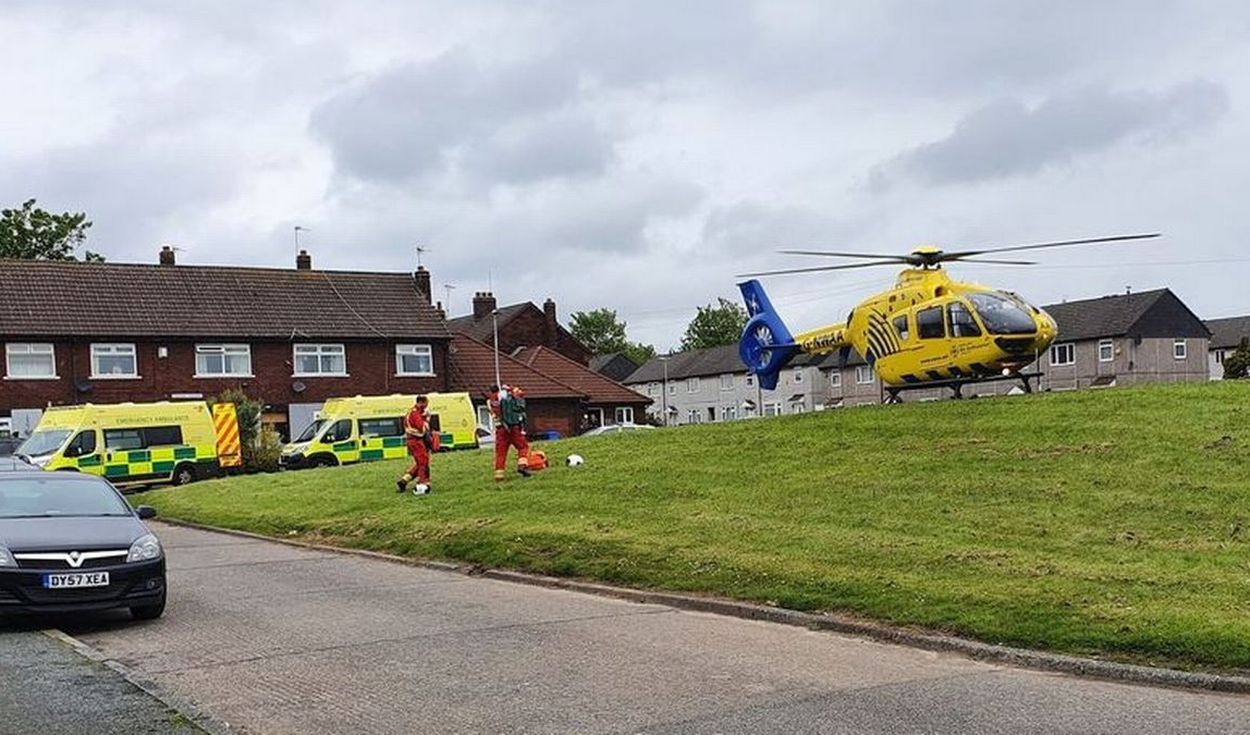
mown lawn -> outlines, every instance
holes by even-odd
[[[491,481],[491,456],[483,450],[436,456],[433,496],[398,496],[393,485],[400,462],[236,478],[150,492],[142,497],[165,517],[407,555],[597,579],[617,584],[709,593],[811,611],[829,611],[961,634],[992,642],[1190,668],[1250,670],[1250,383],[1219,383],[851,409],[775,419],[689,427],[542,444],[555,466],[527,481],[511,475],[501,487]],[[566,468],[562,458],[573,451],[587,457],[585,467]]]

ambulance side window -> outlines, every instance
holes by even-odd
[[[359,419],[359,429],[361,437],[392,437],[404,435],[401,418],[395,417],[391,418]]]
[[[122,451],[142,449],[144,444],[141,432],[135,429],[104,430],[104,441],[106,449],[110,451]]]
[[[344,419],[338,421],[329,428],[322,437],[322,441],[326,443],[332,443],[346,440],[351,438],[352,428],[350,419]]]
[[[148,427],[143,429],[144,443],[144,447],[177,446],[183,444],[181,426],[170,426]]]
[[[945,336],[943,321],[943,309],[939,306],[919,310],[916,314],[916,320],[918,336],[922,339],[939,339]]]
[[[95,453],[97,444],[96,435],[94,430],[87,430],[77,434],[67,447],[65,451],[65,456],[71,458],[88,456]]]

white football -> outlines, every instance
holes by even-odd
[[[415,485],[412,491],[414,495],[421,495],[428,494],[430,490],[429,485],[421,483]]]
[[[566,464],[571,467],[583,465],[585,460],[582,456],[575,454],[570,454],[566,459]]]

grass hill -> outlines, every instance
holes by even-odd
[[[491,456],[484,450],[435,457],[433,496],[397,496],[392,481],[403,469],[398,462],[226,479],[145,494],[165,517],[420,557],[451,559],[638,586],[710,593],[811,611],[834,611],[1016,645],[1185,667],[1250,670],[1250,382],[1167,386],[850,409],[765,420],[686,427],[542,444],[555,466],[527,481],[511,475],[500,487],[491,482]],[[566,468],[562,458],[573,451],[587,457],[585,467]]]

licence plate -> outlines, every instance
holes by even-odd
[[[43,587],[47,589],[63,589],[97,587],[104,587],[110,585],[109,572],[89,572],[83,573],[48,574],[43,576]]]

